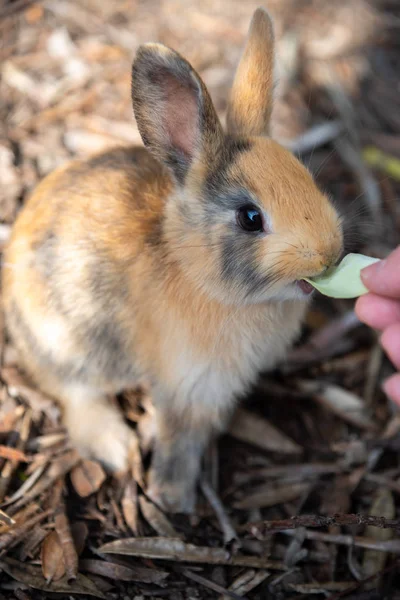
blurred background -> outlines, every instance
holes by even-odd
[[[0,503],[0,566],[8,575],[0,579],[0,598],[41,599],[54,592],[112,598],[276,598],[343,597],[361,600],[398,598],[398,530],[333,524],[319,532],[303,526],[293,535],[252,534],[248,524],[259,519],[276,520],[303,514],[355,513],[395,519],[400,514],[400,417],[379,389],[382,381],[393,369],[381,351],[375,333],[359,325],[350,302],[318,298],[310,311],[302,338],[280,371],[264,376],[226,435],[210,450],[205,469],[214,491],[203,488],[196,519],[185,520],[163,516],[142,493],[151,403],[147,390],[129,391],[119,400],[127,418],[138,430],[141,450],[135,472],[122,482],[109,481],[99,465],[74,458],[56,407],[26,380],[6,336],[1,338],[0,405]],[[157,41],[173,47],[189,60],[208,86],[220,117],[224,122],[229,90],[254,8],[263,4],[274,17],[277,42],[277,82],[272,131],[275,137],[300,157],[345,216],[347,249],[384,258],[400,241],[400,0],[72,0],[0,0],[0,251],[8,239],[12,223],[32,188],[49,172],[72,157],[82,157],[119,144],[142,144],[131,112],[130,73],[134,52],[142,42]],[[97,550],[103,542],[134,535],[146,536],[149,550],[146,559],[131,545],[132,559],[111,559]],[[204,564],[182,570],[181,561],[189,557],[187,547],[175,548],[168,541],[175,536],[204,547]],[[237,550],[239,541],[249,563],[219,564],[215,551],[221,546]],[[57,531],[56,506],[75,535],[66,544],[70,554],[65,557]],[[163,537],[166,562],[159,561],[151,540],[155,534]],[[74,588],[68,587],[71,552],[76,558]],[[225,508],[215,512],[221,499]]]

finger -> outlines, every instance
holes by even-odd
[[[392,325],[385,329],[381,337],[380,341],[382,346],[397,369],[400,369],[400,322]]]
[[[384,384],[383,388],[388,397],[394,402],[400,406],[400,374],[397,373],[386,380]]]
[[[375,329],[382,330],[395,323],[400,322],[400,300],[396,300],[380,296],[370,293],[359,298],[356,303],[355,310],[357,317],[363,322]]]
[[[377,294],[393,298],[400,298],[400,246],[395,250],[384,260],[372,264],[361,271],[361,277],[364,284],[368,289],[368,290]]]

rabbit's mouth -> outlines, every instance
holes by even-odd
[[[312,285],[306,281],[302,279],[296,281],[296,285],[301,289],[304,294],[309,295],[313,292],[314,289]]]

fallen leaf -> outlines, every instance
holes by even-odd
[[[43,541],[41,552],[42,573],[47,583],[60,580],[65,574],[65,566],[62,547],[58,535],[56,531],[51,531]]]
[[[99,552],[104,553],[118,554],[130,556],[139,556],[143,558],[148,558],[170,560],[199,563],[232,565],[266,569],[286,570],[285,566],[281,562],[275,561],[270,561],[262,557],[248,556],[237,554],[233,555],[228,551],[222,548],[196,546],[192,544],[188,544],[179,539],[159,537],[144,537],[140,538],[128,538],[114,541],[105,544],[99,548]]]
[[[10,558],[5,558],[0,563],[0,568],[11,577],[17,581],[24,584],[29,587],[46,592],[60,593],[70,595],[74,594],[81,595],[87,595],[92,596],[106,600],[104,594],[97,588],[93,582],[82,574],[78,574],[77,579],[69,583],[66,576],[57,581],[46,583],[43,577],[41,568],[28,564],[20,562]]]
[[[129,567],[112,562],[101,560],[88,559],[81,561],[80,568],[84,571],[119,581],[137,581],[145,583],[160,583],[170,574],[166,572],[154,569],[154,574],[152,569],[140,568],[141,567],[136,568],[135,566]]]
[[[89,460],[82,460],[82,462],[73,468],[70,474],[71,481],[75,490],[81,498],[85,498],[98,491],[101,486],[106,479],[106,475],[101,465],[97,462]]]

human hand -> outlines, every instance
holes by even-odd
[[[358,317],[361,321],[382,332],[380,343],[399,372],[387,379],[384,384],[384,390],[393,401],[400,405],[400,246],[385,259],[365,268],[361,273],[361,279],[370,292],[357,300],[355,309]]]

